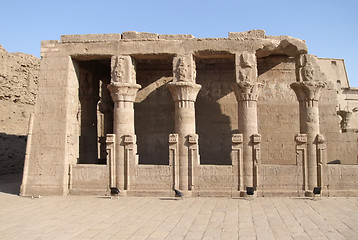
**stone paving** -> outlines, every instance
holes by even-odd
[[[97,240],[115,239],[270,239],[358,239],[358,198],[318,198],[314,200],[306,198],[255,198],[251,199],[209,198],[189,198],[185,199],[165,198],[137,198],[132,197],[115,199],[103,196],[75,196],[30,198],[16,196],[20,184],[0,177],[0,239],[10,240],[15,239],[62,239]]]

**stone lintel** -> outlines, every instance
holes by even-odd
[[[97,42],[109,42],[118,41],[122,39],[122,35],[120,34],[85,34],[83,35],[62,35],[61,38],[61,43],[78,43]]]
[[[188,34],[173,34],[175,35],[167,34],[162,34],[164,35],[159,35],[159,40],[183,40],[196,38],[192,35]]]
[[[229,32],[228,35],[230,39],[235,38],[265,38],[265,30],[248,30],[250,31],[238,32]]]
[[[158,40],[158,34],[154,33],[141,32],[131,31],[127,31],[122,33],[122,37],[124,40],[129,39],[134,39],[139,40],[137,39],[144,40]]]
[[[108,85],[108,89],[110,90],[111,94],[111,96],[114,102],[124,101],[125,102],[134,102],[136,95],[137,91],[142,87],[138,84],[132,83],[112,82],[112,83]]]

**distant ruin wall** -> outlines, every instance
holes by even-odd
[[[0,132],[0,175],[15,173],[21,173],[22,171],[25,153],[29,119],[31,113],[33,113],[36,100],[40,60],[34,56],[22,53],[8,53],[0,44]]]

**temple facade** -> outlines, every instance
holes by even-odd
[[[126,32],[119,34],[63,35],[60,41],[42,41],[38,95],[35,113],[31,118],[26,152],[21,195],[110,194],[110,188],[117,188],[122,196],[174,196],[177,189],[185,196],[219,196],[240,197],[252,190],[256,196],[311,196],[317,186],[325,196],[358,196],[358,89],[350,88],[343,61],[339,59],[320,59],[310,54],[304,41],[286,36],[267,36],[263,30],[252,30],[247,32],[229,33],[228,38],[195,38],[191,35],[162,35],[151,33]]]

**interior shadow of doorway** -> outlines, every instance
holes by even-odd
[[[237,128],[237,103],[231,89],[231,84],[235,82],[235,61],[234,56],[226,56],[222,58],[203,58],[197,57],[196,60],[197,73],[196,78],[196,83],[200,84],[202,87],[198,94],[196,104],[196,127],[199,138],[199,142],[200,164],[209,165],[231,165],[231,140],[232,134]]]
[[[2,193],[14,195],[19,195],[20,191],[20,188],[22,180],[22,173],[18,173],[14,174],[0,175],[0,193]]]

